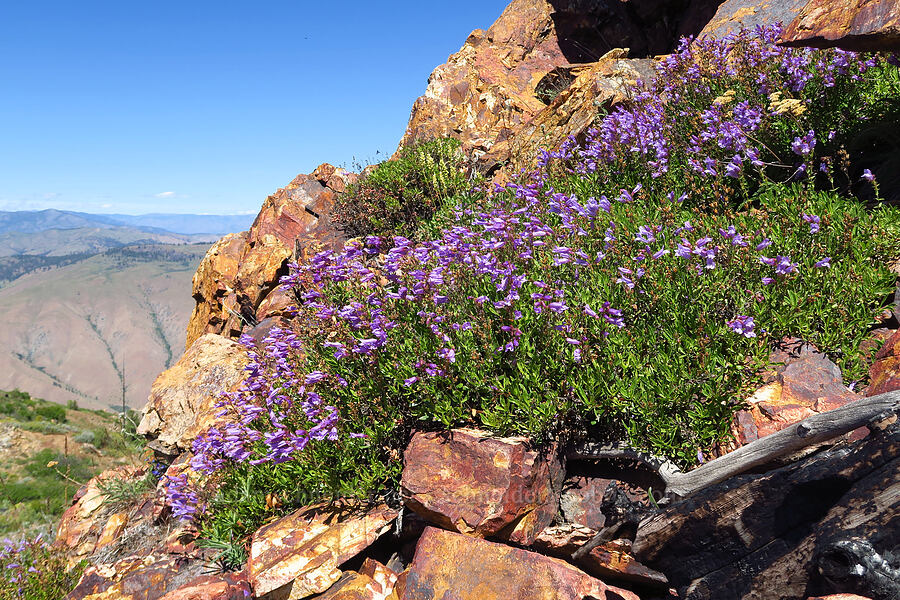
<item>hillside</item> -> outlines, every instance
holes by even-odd
[[[95,254],[111,249],[137,244],[184,244],[216,241],[217,235],[211,234],[184,235],[165,231],[148,231],[131,227],[113,226],[103,228],[94,226],[65,229],[48,229],[37,232],[10,231],[0,234],[0,257],[15,256],[36,256],[59,257],[74,254]]]
[[[0,310],[4,325],[0,331],[0,389],[19,388],[59,404],[72,400],[88,408],[104,408],[121,403],[122,377],[126,387],[126,401],[129,406],[140,407],[145,402],[154,377],[171,364],[184,344],[185,328],[193,303],[189,294],[193,272],[207,249],[205,245],[170,246],[150,245],[108,251],[60,268],[25,275],[0,290]]]
[[[53,209],[47,209],[38,211],[0,211],[0,233],[13,232],[32,233],[54,229],[105,228],[131,227],[151,232],[164,233],[222,235],[246,229],[252,223],[253,215],[221,215],[167,214],[163,213],[139,215],[105,214],[94,214]]]

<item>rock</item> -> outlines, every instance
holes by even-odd
[[[71,506],[63,513],[57,526],[56,540],[55,544],[60,548],[74,561],[88,556],[100,547],[109,545],[120,535],[128,520],[128,514],[117,513],[109,507],[107,498],[100,489],[101,482],[113,479],[131,479],[144,476],[144,472],[139,467],[123,466],[105,471],[88,481],[75,495]]]
[[[552,521],[558,511],[558,497],[562,476],[562,468],[554,449],[541,453],[529,450],[525,438],[495,438],[481,431],[461,429],[449,433],[415,433],[405,452],[401,486],[405,505],[431,523],[451,530],[482,537],[496,536],[527,545]]]
[[[385,600],[391,593],[393,589],[393,584],[389,589],[385,589],[370,576],[366,574],[348,571],[325,593],[316,597],[316,600]]]
[[[629,98],[629,91],[637,81],[651,82],[655,75],[654,62],[648,59],[627,59],[627,49],[614,49],[605,54],[599,61],[585,65],[555,68],[538,83],[538,93],[543,93],[549,103],[516,129],[514,133],[505,139],[497,141],[480,161],[482,170],[489,173],[501,165],[506,165],[504,176],[514,175],[524,169],[529,170],[536,166],[539,150],[557,148],[569,137],[583,139],[586,131],[600,122],[603,113],[597,107],[608,110]]]
[[[201,262],[193,277],[193,294],[196,304],[187,328],[186,350],[190,348],[194,341],[206,333],[220,333],[229,316],[223,309],[223,300],[232,290],[233,283],[238,271],[238,267],[247,236],[247,232],[228,234],[214,244]]]
[[[800,12],[808,0],[727,0],[719,6],[713,17],[700,32],[699,37],[707,37],[720,38],[743,29],[791,22]]]
[[[589,67],[614,48],[631,48],[631,57],[647,57],[669,52],[677,39],[683,21],[689,13],[696,22],[696,11],[686,11],[687,6],[698,6],[701,14],[709,1],[678,2],[663,0],[646,0],[627,2],[583,2],[579,0],[513,0],[488,31],[474,30],[461,49],[431,74],[425,94],[415,101],[401,147],[406,147],[418,141],[449,136],[459,139],[466,154],[477,158],[511,136],[545,109],[556,93],[576,79],[571,70],[583,67],[596,72],[585,74],[578,91],[559,101],[558,108],[564,104],[577,115],[567,127],[576,130],[584,120],[592,118],[585,98],[593,93],[606,100],[619,83],[602,84],[604,77],[616,72],[612,58],[603,66]],[[522,151],[532,148],[542,136],[538,122],[522,143]],[[545,112],[541,121],[549,126],[564,123],[568,117]]]
[[[170,600],[191,598],[183,596],[167,597],[168,593],[177,589],[200,576],[204,567],[203,563],[177,558],[153,555],[144,557],[128,557],[110,565],[92,565],[85,570],[79,582],[72,592],[66,596],[64,600],[158,600],[164,597]]]
[[[201,433],[221,419],[215,406],[221,394],[236,389],[245,377],[244,367],[248,361],[246,350],[239,344],[216,334],[205,334],[192,345],[173,367],[159,375],[153,385],[136,433],[154,438],[154,448],[172,456],[189,449],[193,440]]]
[[[235,337],[248,327],[253,327],[259,319],[257,312],[267,295],[277,287],[279,278],[286,273],[286,266],[290,259],[305,260],[323,248],[339,249],[345,239],[330,220],[329,214],[337,194],[342,192],[357,178],[354,174],[324,163],[310,175],[302,174],[266,199],[249,232],[227,236],[214,245],[198,269],[194,279],[194,297],[197,303],[188,328],[187,348],[205,333],[220,333],[228,337]]]
[[[778,367],[770,374],[771,381],[756,391],[747,401],[751,408],[737,413],[733,427],[734,436],[743,445],[781,430],[814,414],[826,412],[858,400],[860,396],[844,386],[839,368],[823,354],[810,345],[794,340],[786,342],[782,349],[774,351],[769,361]]]
[[[669,589],[668,581],[664,574],[653,570],[639,563],[632,555],[630,540],[615,540],[595,548],[586,556],[575,563],[590,575],[615,583],[621,582],[640,589],[657,592],[664,592]],[[545,529],[530,547],[539,552],[570,561],[573,553],[593,538],[597,531],[578,525],[564,525]]]
[[[204,575],[192,580],[183,586],[164,595],[160,600],[246,600],[251,597],[251,592],[247,578],[246,572],[242,571],[237,573],[224,573],[217,575]]]
[[[606,518],[601,509],[601,504],[604,493],[612,480],[603,478],[595,478],[576,476],[565,480],[560,498],[560,511],[566,523],[578,524],[598,531],[603,528]]]
[[[857,51],[900,51],[900,7],[894,0],[863,0],[851,3],[828,0],[810,0],[785,29],[782,36],[782,44],[792,46],[835,47]]]
[[[578,599],[639,600],[638,596],[630,591],[610,586],[561,560],[504,545],[429,527],[420,539],[415,556],[405,579],[401,600],[511,600]]]
[[[291,599],[304,598],[313,594],[324,592],[342,577],[338,566],[357,555],[388,530],[398,513],[383,505],[361,515],[343,506],[316,505],[299,510],[257,530],[253,535],[248,565],[250,582],[256,594],[260,596],[285,586],[289,586]]]
[[[875,361],[869,372],[870,381],[865,396],[872,396],[900,389],[900,329],[887,340],[875,356]]]

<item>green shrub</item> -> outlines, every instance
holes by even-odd
[[[467,175],[466,160],[458,141],[450,139],[438,139],[424,142],[402,149],[396,158],[379,164],[366,174],[345,193],[339,196],[332,211],[332,219],[351,237],[388,234],[411,235],[421,223],[425,222],[450,199],[465,193],[471,186]]]
[[[66,410],[64,407],[57,405],[46,405],[35,408],[35,414],[45,419],[54,421],[60,423],[64,423],[66,420]]]
[[[636,90],[634,102],[610,114],[582,147],[573,141],[541,158],[539,171],[492,195],[471,195],[446,212],[454,221],[436,236],[416,243],[400,236],[348,244],[342,253],[324,252],[283,280],[301,299],[294,331],[275,328],[261,346],[245,337],[251,352],[250,376],[239,392],[222,398],[221,406],[235,417],[231,425],[212,428],[194,442],[192,466],[207,475],[207,487],[195,488],[184,478],[172,479],[167,488],[175,515],[189,518],[204,510],[203,533],[213,544],[234,544],[272,514],[311,500],[335,497],[369,499],[396,492],[401,453],[413,429],[478,426],[503,434],[525,434],[536,442],[582,438],[623,440],[688,467],[728,436],[729,425],[775,344],[788,335],[810,340],[839,363],[849,381],[866,377],[858,347],[896,279],[885,266],[898,257],[898,209],[883,204],[872,208],[846,193],[874,177],[841,161],[843,146],[861,127],[846,118],[850,106],[859,121],[886,117],[886,97],[900,95],[895,67],[849,53],[781,49],[770,44],[778,34],[770,29],[757,38],[745,33],[725,41],[686,46],[662,64],[654,91]]]

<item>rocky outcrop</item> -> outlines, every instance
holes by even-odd
[[[487,31],[475,30],[461,49],[432,73],[425,94],[416,100],[401,148],[420,140],[449,136],[461,140],[464,151],[477,159],[494,149],[484,168],[488,170],[505,161],[523,156],[530,161],[542,141],[553,146],[570,134],[577,135],[591,123],[590,107],[607,106],[621,99],[623,81],[646,77],[646,63],[623,61],[624,57],[649,57],[670,51],[680,34],[693,33],[706,22],[702,16],[712,11],[712,1],[679,2],[662,0],[602,3],[573,0],[514,0]],[[577,85],[554,104],[554,100],[577,80]],[[521,141],[510,141],[521,135]]]
[[[434,600],[439,598],[465,600],[570,600],[639,600],[639,596],[629,591],[607,585],[563,561],[523,550],[433,528],[427,528],[419,541],[413,561],[406,577],[402,600]]]
[[[243,381],[245,374],[243,370],[248,360],[246,350],[239,344],[216,334],[205,334],[194,343],[173,367],[159,375],[154,383],[137,432],[153,439],[152,445],[157,451],[170,456],[177,456],[181,451],[189,450],[193,440],[220,419],[216,405],[222,393],[234,390]]]
[[[344,241],[340,231],[332,224],[329,215],[336,196],[355,180],[354,174],[324,163],[312,173],[299,175],[289,184],[266,199],[259,214],[248,232],[227,236],[212,247],[198,269],[193,282],[193,295],[197,303],[188,326],[187,349],[204,333],[219,333],[228,337],[237,337],[244,329],[253,327],[258,321],[257,311],[268,294],[277,287],[279,278],[286,273],[286,264],[292,259],[304,260],[322,248],[339,248]]]
[[[791,46],[836,47],[858,51],[900,51],[900,7],[895,0],[866,0],[850,3],[834,0],[810,0],[792,22],[786,27],[782,36],[783,44]]]
[[[405,453],[401,486],[406,506],[430,522],[448,529],[481,537],[497,536],[527,545],[554,520],[558,508],[558,496],[562,478],[562,467],[554,452],[537,452],[529,449],[526,440],[519,438],[496,438],[479,431],[462,429],[446,433],[419,433],[414,435]]]

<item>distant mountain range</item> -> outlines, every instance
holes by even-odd
[[[255,215],[156,214],[134,215],[108,214],[96,214],[50,209],[36,211],[20,211],[10,212],[0,211],[0,234],[9,232],[32,233],[59,229],[98,228],[105,229],[121,227],[128,227],[152,233],[175,233],[185,235],[203,234],[207,237],[218,236],[245,230],[251,225]]]

